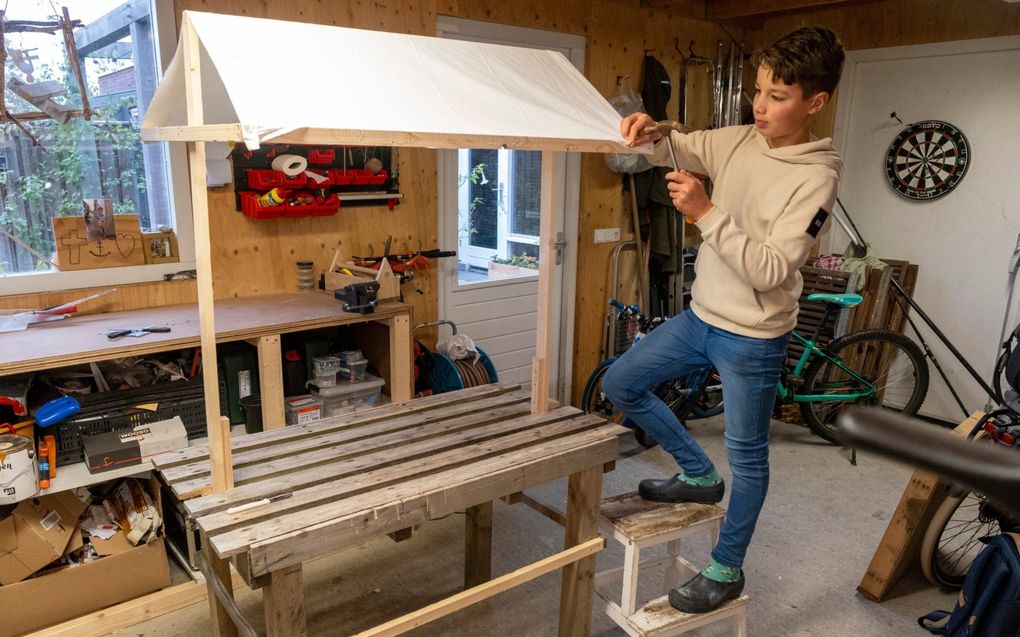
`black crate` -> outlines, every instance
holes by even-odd
[[[203,381],[201,377],[132,389],[83,395],[78,397],[82,410],[72,417],[46,429],[39,430],[40,433],[56,433],[58,466],[82,461],[83,439],[88,436],[114,431],[130,429],[136,426],[180,416],[185,426],[189,439],[206,436],[206,425]]]

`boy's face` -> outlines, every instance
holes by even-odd
[[[828,93],[822,92],[812,96],[804,97],[801,85],[796,83],[791,85],[774,76],[767,66],[759,66],[756,79],[756,90],[753,102],[753,112],[757,129],[769,142],[770,146],[774,148],[807,142],[810,137],[810,116],[820,111],[828,100]]]

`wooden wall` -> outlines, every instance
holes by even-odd
[[[635,89],[640,87],[641,60],[647,48],[667,67],[675,84],[669,114],[676,113],[676,84],[680,60],[674,44],[685,50],[692,39],[697,53],[713,57],[717,41],[729,39],[722,27],[684,15],[702,15],[697,3],[673,11],[640,8],[639,0],[577,0],[508,2],[491,0],[390,0],[335,2],[319,0],[177,0],[177,11],[189,9],[428,35],[434,34],[437,14],[585,35],[587,39],[587,76],[607,98],[615,94],[618,76],[631,76]],[[379,252],[387,233],[394,236],[393,250],[437,247],[436,152],[401,148],[397,154],[404,200],[393,212],[382,206],[345,208],[333,218],[250,221],[234,211],[231,189],[209,190],[214,257],[215,295],[220,298],[290,291],[296,288],[295,260],[313,259],[318,269],[326,266],[335,246],[346,255]],[[879,0],[862,6],[782,15],[755,24],[727,25],[726,30],[754,47],[802,24],[818,23],[833,27],[852,49],[1020,33],[1020,7],[995,0]],[[584,155],[582,163],[577,298],[574,353],[575,365],[573,396],[577,401],[585,378],[599,358],[612,244],[593,244],[594,229],[619,226],[625,236],[631,233],[629,210],[624,203],[620,177],[607,169],[601,156]],[[194,284],[176,281],[123,286],[117,294],[83,308],[95,312],[195,301]],[[406,299],[414,305],[416,323],[435,319],[437,308],[435,277],[431,275],[417,279],[422,295],[405,286]],[[0,298],[0,308],[39,307],[75,298],[79,291]],[[372,100],[371,91],[352,91],[351,99]],[[831,126],[831,118],[819,122],[819,133]],[[704,109],[695,109],[691,119],[704,118]]]

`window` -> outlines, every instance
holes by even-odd
[[[46,116],[20,121],[26,131],[9,122],[0,129],[0,226],[48,258],[56,249],[50,218],[82,215],[83,199],[110,199],[116,214],[138,214],[142,232],[168,227],[176,231],[181,252],[181,263],[60,272],[14,240],[0,233],[0,293],[9,294],[161,279],[163,273],[194,267],[191,216],[184,151],[164,144],[141,144],[139,126],[176,42],[173,0],[66,0],[56,5],[48,0],[21,0],[8,9],[4,20],[9,24],[18,21],[56,22],[55,7],[66,6],[72,19],[82,23],[73,32],[85,87],[93,115],[89,121],[80,116],[83,99],[59,29],[52,34],[5,29],[6,78],[31,85],[54,81],[64,89],[51,100],[62,110],[73,110],[65,124]],[[5,100],[9,113],[39,114],[40,109],[6,86]]]

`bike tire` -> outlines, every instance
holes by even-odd
[[[926,578],[933,584],[944,589],[955,590],[962,588],[966,574],[973,560],[984,546],[980,538],[1001,533],[1000,524],[996,519],[984,515],[984,499],[972,492],[966,492],[961,495],[950,494],[937,509],[924,535],[920,553],[921,566]]]
[[[648,449],[658,445],[654,438],[629,419],[625,418],[623,413],[615,409],[611,402],[602,390],[602,382],[606,373],[617,357],[611,357],[600,362],[586,382],[582,397],[581,407],[584,413],[599,415],[607,420],[626,426],[632,429],[637,442]]]
[[[709,370],[695,370],[663,384],[656,389],[655,393],[673,412],[682,423],[692,420],[708,418],[722,413],[724,409],[721,381],[717,373],[713,368]],[[692,384],[705,385],[697,394],[692,402],[689,397],[689,391]]]
[[[826,353],[840,360],[880,390],[873,396],[852,401],[840,399],[817,402],[801,402],[800,407],[805,420],[813,432],[829,442],[838,443],[836,419],[845,408],[863,405],[879,406],[897,411],[909,416],[915,414],[927,394],[929,379],[927,364],[920,348],[906,336],[889,330],[877,329],[856,332],[835,340],[825,348]],[[797,393],[808,395],[852,391],[861,385],[825,358],[818,356],[809,366],[804,375],[803,389]],[[879,375],[880,361],[889,361],[886,371]],[[875,373],[868,373],[871,367]]]

